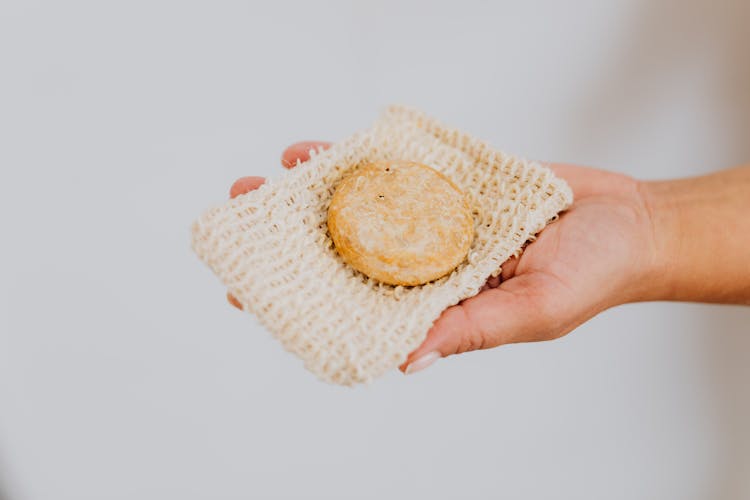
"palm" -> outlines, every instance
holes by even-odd
[[[558,221],[548,226],[518,259],[511,259],[503,265],[501,280],[493,278],[478,295],[447,309],[435,323],[422,345],[411,354],[402,368],[432,351],[442,356],[509,343],[552,339],[563,335],[604,309],[629,300],[638,295],[639,272],[649,268],[642,256],[652,255],[653,235],[648,212],[641,200],[635,181],[623,175],[571,165],[551,165],[556,174],[568,182],[575,195],[575,203]],[[325,148],[329,143],[305,142],[292,145],[282,154],[282,164],[289,168],[307,160],[310,148]],[[258,177],[244,177],[231,187],[231,195],[236,196],[258,187],[265,180]],[[241,308],[237,300],[229,295],[230,302]]]
[[[639,261],[643,245],[650,241],[648,212],[640,201],[635,182],[621,175],[568,165],[552,166],[557,174],[567,180],[575,194],[575,203],[558,221],[548,226],[518,259],[511,259],[503,265],[502,283],[490,281],[481,293],[445,311],[435,324],[424,344],[409,359],[436,349],[445,355],[514,342],[546,340],[561,336],[601,311],[627,299],[627,292],[639,270],[645,268],[645,263]]]
[[[629,206],[605,191],[612,186],[601,185],[603,192],[586,196],[576,202],[566,214],[540,234],[538,240],[528,247],[517,263],[514,276],[505,283],[507,290],[520,291],[527,287],[534,287],[542,301],[547,300],[552,304],[545,303],[539,304],[550,308],[558,320],[566,319],[556,333],[563,334],[598,312],[613,305],[612,300],[642,264],[637,260],[640,253],[635,251],[634,242],[643,241],[643,212],[639,212],[637,207]]]

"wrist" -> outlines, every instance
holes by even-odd
[[[667,300],[750,304],[750,267],[748,263],[750,256],[750,220],[744,216],[750,209],[750,167],[742,167],[700,177],[663,181],[639,182],[639,191],[651,225],[653,245],[653,257],[650,262],[649,279],[652,285],[642,300]]]
[[[646,237],[649,243],[643,246],[648,254],[644,259],[646,263],[644,277],[645,285],[639,301],[675,300],[676,282],[676,277],[680,272],[680,260],[684,255],[681,239],[682,232],[680,228],[682,224],[679,211],[674,200],[674,183],[670,181],[637,181],[640,200],[646,214],[648,229]]]

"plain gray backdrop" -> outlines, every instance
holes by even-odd
[[[649,179],[694,175],[750,161],[750,5],[745,1],[621,0],[617,1],[307,2],[77,1],[5,0],[0,9],[0,487],[7,500],[324,498],[328,499],[423,498],[507,499],[750,499],[750,308],[658,303],[623,306],[604,313],[565,338],[549,343],[510,346],[446,359],[410,378],[395,372],[367,387],[340,388],[317,381],[249,316],[228,307],[220,283],[189,250],[189,225],[205,208],[223,201],[233,180],[244,175],[280,176],[279,155],[286,144],[303,139],[338,140],[368,125],[388,103],[410,104],[487,140],[502,150],[532,158],[589,164]]]

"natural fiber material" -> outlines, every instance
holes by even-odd
[[[303,359],[307,368],[325,381],[347,385],[366,382],[399,365],[424,339],[432,324],[446,308],[476,294],[490,276],[498,274],[501,264],[521,249],[525,242],[572,202],[572,191],[545,166],[509,156],[466,134],[444,126],[414,110],[393,106],[368,130],[316,154],[281,178],[206,212],[193,226],[193,247],[248,312],[253,313],[280,341],[284,347]],[[389,286],[368,278],[346,265],[335,251],[327,231],[327,211],[335,186],[344,174],[362,164],[382,160],[411,160],[428,165],[442,172],[466,193],[473,210],[476,234],[467,259],[449,275],[434,282],[414,287]]]

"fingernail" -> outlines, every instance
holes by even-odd
[[[226,297],[227,297],[228,302],[233,306],[240,310],[244,310],[242,305],[231,293],[227,293]]]
[[[420,371],[428,367],[441,357],[440,353],[436,351],[432,351],[415,360],[407,366],[404,372],[406,376],[407,375]]]

